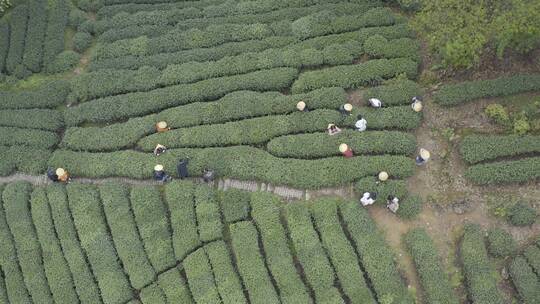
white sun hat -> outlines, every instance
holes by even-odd
[[[306,105],[304,101],[299,101],[296,106],[296,107],[299,111],[303,111],[305,109]]]
[[[346,103],[344,106],[344,108],[347,112],[351,112],[353,107],[350,103]]]
[[[165,121],[161,121],[157,123],[157,127],[161,129],[163,129],[167,128],[167,123]]]
[[[428,150],[421,148],[420,151],[420,155],[422,159],[427,160],[430,158],[430,152]]]
[[[348,150],[348,145],[344,143],[342,143],[341,145],[340,143],[339,150],[342,154],[343,153]]]
[[[419,101],[415,101],[412,105],[412,107],[415,112],[419,112],[422,111],[423,107],[422,103]]]
[[[381,171],[378,176],[378,179],[381,181],[386,181],[389,177],[388,173],[384,171]]]
[[[59,177],[64,175],[65,174],[65,170],[62,168],[57,168],[55,174],[56,172],[57,177],[58,175]]]
[[[163,171],[164,167],[163,169],[163,165],[159,164],[157,165],[155,165],[154,170],[157,171]]]

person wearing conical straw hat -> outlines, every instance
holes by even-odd
[[[349,158],[353,157],[353,152],[352,150],[347,144],[343,143],[339,145],[339,151],[342,153],[345,158]]]
[[[168,125],[165,121],[161,121],[157,123],[156,124],[156,128],[157,132],[164,132],[170,130],[170,126],[169,128]]]
[[[158,164],[154,166],[154,179],[157,181],[163,182],[167,181],[171,179],[171,177],[165,173],[163,165],[159,164]]]
[[[368,100],[371,107],[376,108],[381,108],[382,106],[382,101],[376,98],[371,98]]]
[[[417,112],[421,112],[423,108],[422,99],[421,97],[417,96],[416,96],[412,98],[412,102],[411,106],[414,111]]]
[[[58,177],[58,180],[62,182],[68,182],[69,180],[69,173],[63,168],[57,168],[55,172],[55,173]]]
[[[349,103],[343,104],[345,105],[340,106],[339,111],[342,115],[343,116],[347,116],[352,114],[352,112],[353,106]]]
[[[356,120],[355,126],[356,130],[362,132],[366,130],[367,126],[367,121],[359,114],[357,117],[357,122]]]
[[[378,177],[379,181],[383,182],[388,180],[389,176],[388,172],[382,171],[378,174]]]
[[[341,129],[340,129],[334,124],[328,124],[327,130],[328,130],[329,135],[334,135],[339,133],[340,131],[341,133]]]
[[[423,148],[421,148],[418,155],[415,160],[417,165],[422,165],[426,163],[430,158],[430,152],[427,150]]]
[[[396,213],[399,208],[399,200],[396,196],[390,195],[387,198],[387,207],[391,212]]]
[[[360,200],[360,202],[364,207],[367,206],[372,205],[375,201],[377,197],[377,193],[375,193],[365,192]]]
[[[163,153],[166,152],[166,147],[160,144],[157,144],[154,150],[154,155],[158,156]]]
[[[306,103],[303,101],[299,101],[296,106],[297,110],[303,112],[309,112],[309,108],[308,110]]]

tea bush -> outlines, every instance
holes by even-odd
[[[250,212],[250,194],[247,192],[232,188],[225,191],[220,192],[220,198],[219,200],[221,208],[221,212],[223,215],[225,222],[230,223],[243,220],[247,220],[249,216]]]
[[[55,131],[59,129],[63,126],[63,117],[60,111],[45,109],[22,109],[20,110],[0,110],[0,126],[38,129],[51,131]]]
[[[51,151],[42,149],[36,149],[29,147],[22,148],[19,146],[0,146],[0,154],[3,156],[0,159],[0,176],[6,176],[16,171],[31,174],[41,174],[46,171],[47,160],[51,157]]]
[[[68,21],[68,16],[70,9],[68,2],[65,0],[58,0],[53,3],[49,9],[44,47],[43,61],[45,66],[45,71],[54,73],[58,70],[54,63],[56,57],[64,50],[65,44],[65,31]]]
[[[468,163],[472,164],[487,160],[492,160],[501,157],[515,156],[517,155],[538,152],[540,152],[540,136],[527,135],[523,136],[515,135],[471,135],[466,137],[462,140],[460,151],[462,156]]]
[[[526,261],[522,256],[518,256],[510,263],[509,272],[513,283],[516,288],[520,298],[523,302],[528,304],[537,303],[540,301],[540,284],[537,277],[534,272],[532,268],[528,265]]]
[[[405,198],[400,201],[399,209],[397,210],[396,214],[401,218],[409,220],[416,218],[422,211],[423,203],[422,199],[419,196],[413,195]]]
[[[139,296],[141,301],[144,303],[157,303],[155,304],[167,303],[166,301],[166,297],[162,290],[158,285],[159,284],[155,283],[155,282],[141,289]]]
[[[73,46],[74,50],[82,54],[85,51],[89,48],[92,42],[92,37],[89,33],[83,32],[77,32],[73,37]]]
[[[214,279],[211,266],[207,256],[203,248],[199,248],[194,252],[187,256],[183,263],[184,268],[191,293],[196,303],[219,303],[220,299]]]
[[[377,204],[386,204],[388,196],[391,195],[398,197],[402,201],[408,194],[406,183],[404,180],[400,180],[390,179],[384,182],[380,182],[376,176],[371,176],[369,177],[365,177],[357,181],[354,186],[355,193],[361,196],[366,192],[371,192],[377,193],[377,198],[375,202]]]
[[[221,220],[221,216],[217,200],[217,195],[216,190],[210,187],[200,185],[195,188],[195,212],[197,219],[196,225],[199,233],[199,238],[201,242],[209,242],[223,238],[223,225]]]
[[[0,104],[0,109],[17,109],[40,108],[54,108],[63,103],[69,92],[69,83],[59,80],[58,81],[50,82],[34,90],[30,90],[17,92],[12,92],[8,91],[0,92],[0,100],[3,100]]]
[[[510,223],[515,226],[528,226],[533,224],[536,220],[537,214],[535,209],[522,202],[519,202],[510,208],[508,216]]]
[[[488,247],[488,251],[491,256],[498,257],[505,257],[510,255],[514,253],[517,249],[517,245],[515,241],[509,233],[504,230],[500,228],[493,228],[488,230],[487,241]]]
[[[8,55],[10,39],[9,24],[3,17],[1,20],[0,18],[0,73],[4,73],[6,66],[6,59]]]
[[[81,55],[71,50],[67,50],[62,52],[58,54],[54,60],[48,65],[48,72],[53,73],[60,73],[69,71],[73,69],[79,62],[81,58]]]
[[[533,181],[540,178],[540,157],[531,157],[513,161],[503,161],[485,164],[474,165],[468,168],[464,174],[467,179],[476,184],[483,185],[509,183],[521,183],[529,181]]]
[[[523,254],[526,258],[529,264],[537,274],[539,270],[540,272],[540,248],[533,244],[529,246],[528,246],[523,253]]]
[[[412,98],[415,96],[419,96],[422,92],[419,85],[416,82],[398,77],[398,78],[389,80],[383,85],[369,88],[362,93],[364,100],[368,100],[370,98],[378,98],[387,106],[403,105],[412,103]]]
[[[35,0],[28,1],[28,23],[25,37],[24,50],[22,61],[25,66],[32,72],[36,73],[41,71],[43,60],[43,46],[45,37],[45,33],[47,25],[47,15],[46,11],[47,5],[47,1]]]
[[[24,51],[24,46],[26,34],[26,30],[28,17],[28,8],[25,4],[16,6],[11,12],[10,25],[10,32],[9,51],[6,60],[6,70],[8,74],[13,74],[17,68],[22,64],[22,58]]]
[[[168,303],[193,303],[187,283],[180,273],[179,269],[176,267],[161,273],[158,277],[158,285],[163,291],[166,297]],[[218,272],[215,269],[216,277]]]
[[[0,145],[9,146],[17,146],[21,149],[24,149],[25,146],[38,148],[41,149],[46,149],[54,147],[59,140],[58,135],[52,132],[34,129],[27,129],[12,127],[0,127]]]

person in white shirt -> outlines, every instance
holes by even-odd
[[[375,202],[377,196],[376,193],[365,192],[360,200],[362,206],[366,206],[371,205]]]
[[[357,116],[357,122],[356,120],[355,126],[356,130],[361,132],[366,130],[367,126],[367,121],[360,115]]]
[[[375,98],[370,98],[369,101],[370,106],[376,108],[380,108],[382,107],[382,103],[379,99]]]
[[[390,195],[389,195],[387,199],[387,207],[391,212],[396,213],[399,207],[399,200],[397,197]]]

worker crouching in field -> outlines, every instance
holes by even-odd
[[[360,200],[360,202],[364,207],[367,206],[372,205],[375,201],[377,197],[377,194],[375,193],[365,192]]]
[[[172,179],[172,177],[165,173],[164,169],[162,165],[159,164],[154,167],[154,179],[157,181],[164,182],[168,181]]]
[[[339,147],[339,151],[342,153],[345,158],[351,158],[355,155],[352,154],[354,154],[351,148],[346,144],[342,143]]]
[[[170,126],[169,128],[168,125],[165,121],[161,121],[157,123],[156,124],[156,131],[159,132],[165,132],[170,130]]]
[[[205,168],[203,172],[203,180],[204,182],[209,183],[213,182],[215,178],[215,172],[213,170],[206,168]]]
[[[158,156],[167,151],[166,147],[160,144],[157,144],[154,150],[154,155]]]
[[[399,208],[399,200],[396,196],[390,195],[387,198],[387,207],[391,212],[396,213]]]
[[[303,101],[299,101],[296,106],[297,110],[303,112],[309,112],[309,109],[307,107],[305,102]]]
[[[348,116],[352,114],[352,112],[353,106],[349,103],[347,103],[341,106],[340,105],[339,112],[340,112],[342,116]]]
[[[341,128],[340,130],[335,124],[329,124],[327,128],[329,135],[333,135],[337,134],[341,132]]]
[[[181,180],[188,177],[188,168],[187,168],[189,161],[189,159],[185,158],[187,159],[181,159],[177,165],[177,173]]]
[[[423,165],[430,159],[430,152],[425,149],[421,148],[419,152],[419,153],[418,157],[417,155],[415,161],[418,166]]]
[[[423,108],[422,99],[421,97],[416,96],[412,98],[412,102],[411,106],[414,111],[417,112],[421,112]]]
[[[357,116],[357,122],[356,120],[355,126],[356,130],[362,132],[366,130],[367,126],[367,121],[360,115]]]
[[[66,169],[61,168],[57,168],[56,170],[49,168],[47,171],[47,176],[51,181],[56,182],[61,182],[68,183],[70,180],[70,176]]]
[[[382,107],[382,103],[379,99],[375,98],[371,98],[368,100],[371,107],[376,108],[380,108]]]

